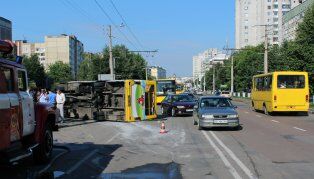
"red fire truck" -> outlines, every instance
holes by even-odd
[[[56,120],[56,114],[53,106],[46,104],[35,103],[28,90],[28,83],[27,72],[23,65],[19,64],[22,62],[14,62],[2,57],[12,53],[13,47],[13,42],[5,41],[0,40],[0,119],[0,161],[12,163],[29,156],[33,155],[35,162],[42,163],[48,162],[52,155],[53,143],[53,135],[52,130],[57,129]],[[16,61],[21,61],[18,57]]]

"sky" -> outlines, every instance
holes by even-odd
[[[143,57],[147,60],[149,65],[158,65],[164,67],[167,71],[167,76],[192,76],[192,57],[200,53],[209,48],[217,48],[222,49],[226,44],[227,39],[230,46],[234,46],[234,15],[235,3],[231,0],[159,0],[111,0],[118,10],[137,39],[137,41],[126,26],[119,27],[123,21],[117,13],[109,0],[12,0],[1,2],[1,7],[0,16],[11,20],[13,25],[13,40],[18,40],[25,39],[31,42],[44,42],[44,35],[52,35],[67,34],[75,35],[84,45],[85,51],[92,52],[100,52],[108,43],[107,31],[106,30],[108,25],[112,25],[113,41],[113,45],[120,44],[124,44],[131,50],[159,50],[154,54],[142,53]],[[105,12],[105,13],[97,6],[96,2],[98,2]],[[107,13],[112,21],[104,14]]]

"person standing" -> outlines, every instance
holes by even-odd
[[[42,103],[48,103],[48,97],[47,92],[44,88],[43,90],[42,88],[41,93],[39,97],[39,102]]]
[[[66,100],[65,97],[64,93],[62,93],[60,89],[57,89],[56,101],[57,103],[57,109],[59,109],[60,115],[59,117],[61,118],[59,122],[62,123],[63,123],[64,119],[64,104]]]
[[[54,105],[52,106],[56,107],[56,94],[50,90],[47,91],[49,91],[48,96],[49,100],[49,104]]]

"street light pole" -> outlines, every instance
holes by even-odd
[[[215,92],[215,66],[213,62],[213,68],[212,66],[213,70],[213,84],[212,82],[213,86],[213,92]]]
[[[265,42],[264,46],[265,50],[264,55],[264,74],[268,73],[268,41],[267,30],[267,26],[265,26]]]
[[[205,93],[206,89],[206,86],[205,88],[206,84],[206,71],[205,71],[204,76],[204,80],[203,85],[204,85],[203,90]]]
[[[234,91],[234,59],[232,58],[234,58],[232,54],[231,59],[231,84],[230,88],[231,94],[232,95]]]
[[[114,71],[113,65],[113,61],[112,46],[112,29],[110,24],[108,28],[109,44],[109,60],[110,74],[112,78],[112,80],[115,80]]]

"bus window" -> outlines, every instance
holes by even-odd
[[[303,75],[278,75],[277,86],[278,88],[282,89],[286,88],[290,89],[297,88],[304,88],[305,86],[305,76]]]

